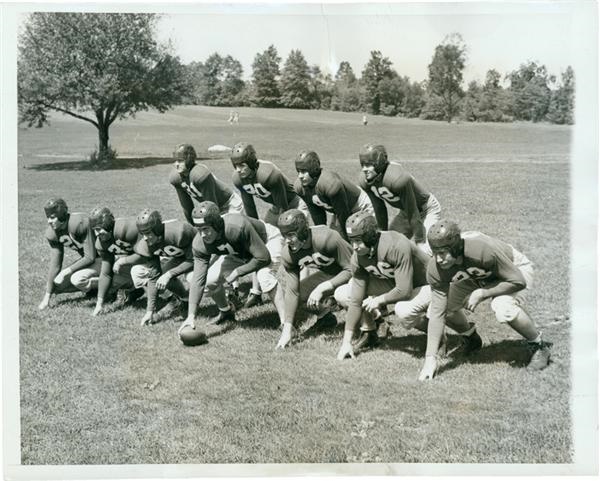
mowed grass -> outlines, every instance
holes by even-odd
[[[166,114],[148,113],[113,125],[111,142],[122,157],[111,170],[92,170],[83,160],[97,142],[95,129],[82,122],[55,116],[49,128],[19,130],[19,215],[21,447],[23,464],[428,462],[433,463],[569,463],[572,459],[570,406],[569,159],[570,128],[557,126],[521,124],[454,124],[376,117],[364,128],[357,114],[284,110],[241,109],[240,125],[227,125],[228,108],[180,107]],[[420,384],[416,379],[424,357],[425,335],[393,325],[393,336],[376,349],[344,363],[335,360],[343,330],[304,339],[283,353],[273,350],[279,336],[278,321],[271,305],[239,313],[240,322],[196,349],[183,347],[176,335],[181,319],[171,317],[145,329],[139,326],[145,303],[126,308],[113,304],[104,316],[92,318],[93,302],[78,294],[56,297],[53,309],[41,313],[36,308],[44,293],[49,249],[43,235],[46,224],[42,205],[49,196],[63,195],[72,211],[88,212],[97,205],[107,205],[119,216],[133,216],[146,206],[159,209],[165,218],[184,218],[168,178],[172,148],[179,142],[192,142],[216,176],[229,182],[232,170],[229,160],[206,154],[208,145],[232,145],[241,139],[254,143],[261,158],[273,160],[293,179],[293,159],[299,150],[310,147],[319,153],[324,166],[353,179],[359,174],[357,152],[365,141],[380,142],[440,199],[444,214],[458,220],[465,229],[480,230],[506,240],[525,253],[536,265],[536,283],[529,296],[529,310],[553,345],[553,363],[544,372],[530,373],[524,367],[528,360],[526,347],[512,330],[495,322],[488,301],[473,314],[485,343],[484,349],[468,361],[454,351],[436,381]],[[206,300],[202,313],[209,314],[215,307]],[[450,336],[451,348],[459,345],[456,336]]]

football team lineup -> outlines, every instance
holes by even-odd
[[[202,346],[221,328],[236,323],[236,313],[270,301],[276,309],[281,333],[275,347],[278,351],[303,341],[297,330],[307,312],[317,317],[311,329],[318,333],[330,331],[340,323],[345,326],[336,359],[343,361],[375,347],[390,334],[390,318],[406,329],[426,333],[426,349],[418,380],[433,380],[447,354],[447,329],[457,334],[463,343],[458,356],[470,357],[484,346],[470,315],[482,301],[490,300],[495,321],[507,325],[525,340],[531,353],[527,365],[530,370],[542,370],[550,364],[550,347],[525,307],[525,295],[534,280],[533,265],[523,252],[501,239],[461,228],[428,189],[400,164],[389,160],[385,146],[371,142],[360,147],[356,162],[361,171],[359,183],[322,166],[317,152],[303,149],[295,158],[296,179],[289,179],[274,162],[261,160],[251,143],[238,142],[229,154],[233,169],[232,186],[203,165],[191,144],[178,144],[173,153],[174,164],[168,179],[175,191],[186,221],[164,219],[157,209],[144,209],[135,217],[120,217],[105,205],[98,205],[88,214],[71,212],[63,198],[53,197],[43,205],[48,223],[46,237],[51,249],[46,291],[38,307],[41,311],[52,306],[51,298],[57,294],[81,291],[96,301],[93,316],[105,316],[106,306],[120,297],[122,305],[131,305],[146,296],[146,308],[139,323],[149,326],[165,315],[184,317],[177,334],[185,346]],[[218,307],[217,315],[207,319],[200,304],[205,294]],[[66,247],[76,252],[79,258],[66,267],[63,263]],[[251,285],[245,298],[238,297],[240,280]],[[260,217],[256,198],[269,207]]]

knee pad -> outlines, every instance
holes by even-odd
[[[491,303],[491,307],[494,312],[498,322],[505,323],[514,321],[520,313],[521,309],[517,301],[514,297],[505,295],[494,298]]]

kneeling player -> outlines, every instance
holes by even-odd
[[[330,312],[330,308],[322,304],[323,297],[332,294],[336,288],[349,281],[351,274],[350,267],[351,247],[338,232],[322,225],[309,228],[307,218],[301,211],[293,209],[281,214],[278,222],[279,228],[286,240],[282,253],[282,262],[285,272],[284,292],[285,308],[283,330],[276,348],[285,348],[290,342],[295,333],[294,320],[299,302],[306,302],[308,308],[317,312],[317,320],[315,324],[317,328],[333,327],[338,324],[336,317]],[[300,281],[300,270],[312,268],[310,273]]]
[[[337,358],[341,360],[349,356],[354,358],[354,350],[374,346],[377,341],[377,320],[381,315],[381,309],[390,304],[395,304],[395,312],[403,326],[407,328],[414,327],[423,331],[426,329],[426,314],[430,299],[430,289],[426,282],[426,268],[430,257],[403,235],[394,231],[379,231],[375,217],[363,212],[358,212],[348,218],[346,229],[354,251],[351,259],[352,271],[352,280],[335,291],[335,298],[339,304],[348,308],[344,338]],[[362,319],[363,332],[357,343],[353,346],[351,341],[357,324]]]
[[[51,296],[55,294],[81,291],[85,293],[89,293],[97,288],[100,268],[100,260],[97,256],[94,244],[94,236],[89,224],[88,216],[81,213],[69,213],[66,202],[60,198],[53,198],[48,200],[44,207],[48,225],[45,235],[52,249],[45,295],[38,307],[43,310],[48,307]],[[70,247],[81,257],[63,270],[64,247]]]
[[[156,308],[156,303],[159,291],[169,290],[184,302],[188,296],[188,290],[178,277],[192,270],[193,266],[191,250],[192,243],[195,232],[193,227],[186,223],[175,220],[162,221],[162,217],[157,210],[145,209],[137,216],[136,223],[140,236],[134,247],[134,253],[116,260],[112,270],[118,273],[125,266],[132,264],[131,273],[134,288],[146,287],[147,303],[146,312],[141,321],[141,325],[153,324]]]
[[[419,376],[420,381],[433,378],[437,369],[437,352],[442,331],[446,322],[452,322],[452,328],[464,336],[467,354],[482,348],[482,342],[473,325],[467,322],[463,305],[472,312],[484,299],[492,299],[491,306],[499,323],[506,323],[528,341],[532,354],[528,367],[535,370],[545,369],[550,360],[550,345],[542,340],[542,335],[523,307],[525,294],[533,279],[533,267],[530,261],[512,246],[501,241],[478,232],[461,232],[457,223],[447,220],[441,220],[432,226],[428,234],[428,241],[433,253],[433,258],[428,265],[427,278],[432,290],[426,359]]]
[[[141,288],[132,290],[133,285],[130,270],[130,265],[121,268],[118,273],[113,273],[113,266],[116,260],[133,253],[133,248],[138,239],[138,230],[134,218],[115,218],[111,211],[105,207],[98,207],[92,210],[89,219],[90,225],[96,236],[96,249],[102,260],[101,268],[98,285],[98,294],[96,306],[93,315],[95,316],[101,313],[106,299],[114,297],[119,289],[129,289],[126,298],[126,303],[131,303],[144,292]]]
[[[256,272],[261,290],[269,295],[275,304],[281,319],[283,314],[283,299],[277,288],[277,279],[275,274],[281,254],[282,238],[277,228],[258,220],[234,213],[221,216],[218,208],[213,202],[204,201],[194,208],[192,217],[197,230],[192,249],[194,261],[193,273],[187,277],[190,284],[188,315],[180,330],[189,325],[195,328],[195,318],[196,310],[202,298],[205,288],[219,309],[218,315],[209,320],[208,324],[218,324],[235,320],[235,313],[226,296],[224,283],[233,284],[241,277]],[[212,255],[217,255],[218,259],[209,266]]]

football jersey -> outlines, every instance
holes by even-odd
[[[138,238],[138,231],[135,218],[117,218],[114,223],[113,234],[110,239],[103,241],[98,237],[96,238],[95,245],[97,252],[104,258],[110,258],[116,255],[128,255],[134,253],[134,246]]]
[[[83,213],[70,213],[65,227],[56,231],[49,226],[46,229],[45,236],[51,247],[58,255],[52,255],[47,283],[47,292],[52,292],[54,279],[61,269],[63,260],[64,248],[67,247],[75,251],[81,257],[69,266],[73,273],[93,263],[96,257],[96,251],[94,245],[95,241],[95,237],[93,232],[89,225],[89,219],[87,215]]]
[[[292,185],[280,169],[271,162],[267,161],[259,160],[256,175],[251,179],[242,179],[235,170],[232,177],[233,183],[240,191],[245,210],[248,216],[258,218],[254,197],[259,198],[268,203],[273,205],[283,211],[288,210],[290,204],[297,196]]]
[[[420,218],[420,212],[424,210],[430,195],[430,193],[410,174],[398,163],[390,162],[383,175],[370,185],[367,182],[364,174],[361,174],[359,182],[360,187],[365,190],[371,199],[376,215],[379,224],[382,229],[387,229],[387,212],[385,209],[385,203],[402,210],[406,213],[408,219]],[[381,221],[384,217],[386,222]]]
[[[227,255],[233,255],[247,262],[236,269],[240,277],[250,273],[255,272],[271,263],[271,257],[266,247],[267,237],[266,227],[261,221],[235,213],[222,215],[224,222],[224,235],[211,244],[205,243],[198,232],[193,240],[192,249],[194,260],[194,271],[190,289],[189,306],[197,306],[201,300],[206,282],[206,278],[210,259],[213,254],[218,256]]]
[[[467,279],[472,279],[482,288],[491,282],[502,281],[509,282],[521,288],[526,288],[526,282],[520,270],[513,262],[513,250],[512,246],[500,240],[488,236],[479,232],[465,232],[461,235],[464,240],[464,252],[462,264],[453,266],[447,270],[439,268],[434,257],[429,261],[427,272],[427,281],[433,288],[447,293],[451,282],[456,282]]]
[[[171,171],[169,180],[176,190],[185,215],[188,222],[192,223],[191,215],[194,205],[192,199],[196,200],[197,202],[210,201],[216,204],[221,210],[231,197],[233,193],[232,189],[219,179],[213,175],[205,165],[197,164],[185,175],[181,175],[174,167]]]
[[[342,226],[344,225],[346,220],[359,199],[361,191],[358,186],[341,177],[337,173],[323,169],[315,185],[308,187],[303,186],[299,179],[295,179],[294,188],[295,192],[304,200],[308,207],[315,224],[326,224],[326,212],[330,212],[338,217]]]

